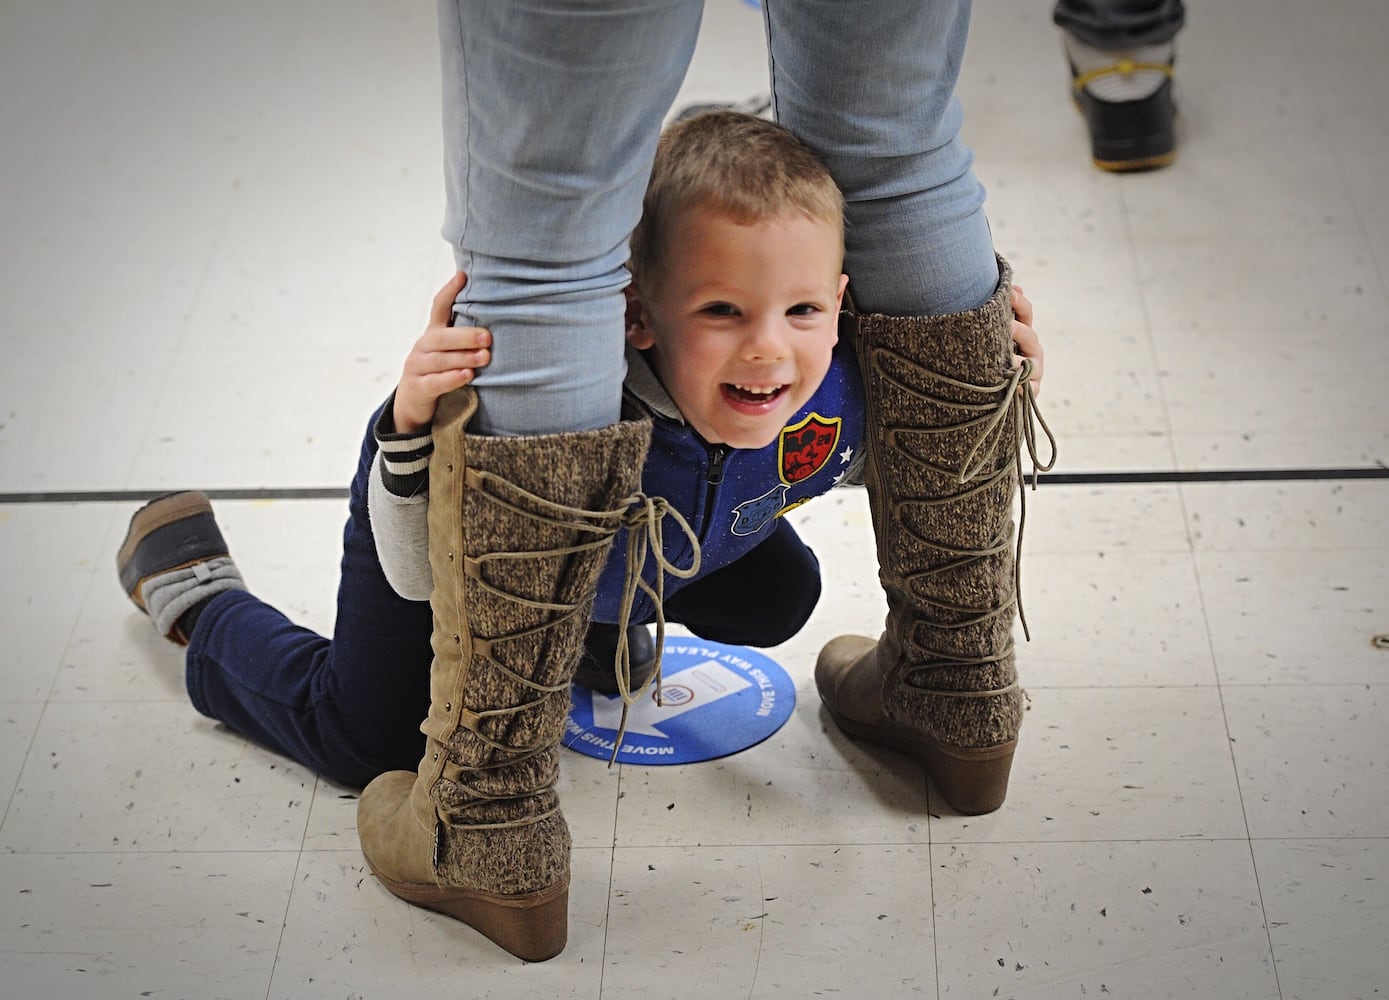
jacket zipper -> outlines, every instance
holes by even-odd
[[[709,469],[706,481],[706,494],[704,512],[704,527],[700,534],[701,544],[707,536],[712,527],[714,519],[714,505],[718,492],[718,488],[724,478],[725,464],[730,450],[722,444],[709,447]]]
[[[707,481],[708,485],[715,486],[722,483],[724,475],[724,466],[729,450],[725,445],[715,445],[710,450],[710,467]]]

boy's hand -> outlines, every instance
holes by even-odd
[[[1033,319],[1033,307],[1021,288],[1015,285],[1012,288],[1012,301],[1015,317],[1011,324],[1011,334],[1015,349],[1013,363],[1015,368],[1021,366],[1023,358],[1031,359],[1033,366],[1029,381],[1031,385],[1034,397],[1040,393],[1043,371],[1044,353],[1039,337],[1032,327]]]
[[[460,271],[434,296],[427,328],[407,356],[394,399],[393,416],[395,431],[410,434],[432,424],[438,398],[472,381],[476,370],[490,362],[490,332],[483,328],[450,326],[452,306],[468,278]]]

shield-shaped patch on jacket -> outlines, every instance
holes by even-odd
[[[813,411],[797,424],[784,428],[779,438],[779,470],[781,478],[787,485],[793,485],[806,479],[824,467],[834,453],[840,435],[842,418],[826,418]]]

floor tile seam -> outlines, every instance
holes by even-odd
[[[620,844],[614,846],[613,851],[668,850],[735,850],[849,848],[924,848],[929,846],[928,840],[922,839],[910,841],[818,841],[796,842],[701,842],[689,844],[672,843]]]
[[[1162,244],[1179,244],[1183,250],[1190,246],[1217,246],[1244,245],[1255,242],[1262,246],[1269,240],[1280,237],[1285,239],[1296,238],[1299,242],[1318,243],[1334,243],[1344,240],[1343,230],[1336,225],[1287,223],[1261,224],[1247,216],[1240,217],[1238,226],[1213,235],[1209,227],[1197,228],[1163,224],[1160,220],[1149,224],[1148,220],[1161,218],[1149,208],[1144,220],[1144,242],[1158,246],[1157,258],[1171,259]]]
[[[1196,581],[1198,606],[1206,637],[1206,643],[1211,665],[1216,681],[1217,696],[1225,738],[1225,752],[1234,781],[1245,838],[1243,842],[1254,879],[1254,886],[1275,983],[1281,1000],[1282,992],[1277,973],[1277,967],[1264,891],[1259,875],[1255,850],[1252,838],[1254,830],[1249,817],[1249,807],[1227,703],[1227,692],[1221,672],[1221,664],[1212,627],[1207,585],[1201,574],[1199,552],[1189,518],[1188,521],[1192,547],[1190,558],[1190,567]],[[1190,510],[1185,486],[1180,491],[1183,511]]]
[[[1230,844],[1245,845],[1251,842],[1247,837],[1191,835],[1138,838],[1132,837],[988,840],[964,839],[936,840],[932,844],[939,847],[1006,847],[1010,848],[1031,847],[1086,847],[1127,845],[1131,846],[1198,845]]]
[[[1027,692],[1046,691],[1119,691],[1186,690],[1214,689],[1220,685],[1217,681],[1199,683],[1165,684],[1142,683],[1128,684],[1115,683],[1105,684],[1044,684],[1022,683],[1023,690]],[[1104,664],[1095,664],[1099,666],[1111,666]]]
[[[1119,177],[1116,185],[1121,225],[1128,251],[1129,264],[1137,289],[1137,301],[1143,332],[1146,339],[1146,350],[1152,372],[1159,373],[1163,370],[1158,351],[1148,293],[1143,274],[1143,264],[1135,235],[1132,217],[1132,207],[1126,193],[1127,187],[1125,181],[1131,179]],[[1171,403],[1167,395],[1164,380],[1160,377],[1155,380],[1158,405],[1162,417],[1167,458],[1173,468],[1177,468],[1178,458],[1175,442]],[[1183,528],[1190,523],[1183,502]]]
[[[1227,750],[1234,775],[1246,833],[1249,837],[1247,849],[1265,935],[1266,946],[1275,986],[1280,1000],[1284,997],[1280,976],[1277,952],[1272,936],[1272,925],[1259,868],[1245,787],[1245,773],[1241,770],[1235,738],[1230,724],[1225,688],[1222,683],[1220,698],[1221,711],[1227,738]],[[1198,591],[1217,680],[1222,680],[1213,631],[1210,627],[1210,618],[1206,594],[1199,570],[1198,547],[1193,539],[1193,567],[1196,571]],[[1296,41],[1287,30],[1290,17],[1289,0],[1281,0],[1279,13],[1283,16],[1277,20],[1288,43],[1295,45]],[[1303,80],[1304,92],[1309,92],[1306,63],[1298,62],[1290,70]],[[1288,549],[1280,546],[1280,551],[1287,553]],[[1183,487],[1183,504],[1187,503]],[[1345,170],[1341,169],[1343,185]],[[1236,689],[1232,686],[1230,690],[1233,695]],[[1339,157],[1334,157],[1340,167]]]
[[[77,604],[78,613],[74,615],[63,642],[57,665],[53,672],[46,696],[41,700],[27,700],[18,703],[42,705],[20,761],[14,784],[7,795],[4,809],[0,813],[0,830],[4,829],[16,796],[19,792],[25,769],[29,763],[36,742],[50,708],[54,703],[52,696],[63,674],[63,666],[82,618],[81,611],[86,605],[92,593],[98,569],[94,562],[90,569],[81,599]],[[116,514],[114,510],[109,513],[104,535],[109,535]]]
[[[1323,844],[1389,844],[1389,831],[1382,834],[1292,834],[1216,837],[1200,835],[1187,836],[985,840],[952,838],[932,841],[835,841],[752,843],[651,844],[575,847],[573,851],[588,853],[666,849],[670,850],[846,849],[903,849],[932,847],[1085,846],[1112,844],[1152,845],[1175,844],[1249,843],[1259,845],[1310,843]],[[0,860],[29,858],[174,857],[203,858],[296,856],[361,858],[360,849],[304,847],[301,851],[293,848],[275,849],[180,850],[171,849],[101,850],[72,850],[0,851]]]
[[[1333,546],[1325,545],[1303,547],[1279,544],[1234,546],[1224,545],[1206,545],[1198,541],[1192,544],[1191,550],[1194,555],[1211,554],[1240,555],[1257,555],[1264,554],[1295,555],[1299,554],[1374,555],[1385,557],[1389,552],[1380,548],[1349,544]]]
[[[754,966],[747,992],[749,1000],[756,995],[757,978],[764,952],[766,926],[767,920],[760,918],[751,918],[756,921],[757,937]],[[753,859],[758,888],[757,897],[761,902],[761,907],[766,907],[776,897],[768,897],[762,870],[760,854],[755,853]],[[762,917],[766,917],[771,909],[764,909]]]
[[[1082,556],[1110,558],[1121,558],[1126,555],[1161,555],[1165,556],[1186,555],[1191,552],[1190,546],[1186,545],[1168,547],[1164,546],[1142,547],[1126,544],[1106,544],[1102,542],[1091,546],[1056,548],[1033,546],[1029,537],[1023,556],[1024,560],[1046,556]]]
[[[57,858],[80,857],[133,857],[137,856],[152,857],[203,857],[210,858],[234,856],[300,856],[305,853],[333,853],[329,851],[303,850],[291,847],[279,848],[242,848],[186,850],[176,849],[153,849],[139,848],[128,850],[102,849],[58,849],[24,850],[0,849],[0,859],[15,857],[48,857]],[[353,853],[343,850],[338,853]]]
[[[1266,940],[1269,958],[1276,988],[1282,998],[1282,990],[1278,972],[1278,957],[1277,948],[1272,938],[1273,924],[1265,898],[1263,879],[1260,874],[1255,842],[1251,839],[1248,845],[1248,854]]]
[[[1302,554],[1352,554],[1383,558],[1389,561],[1389,546],[1369,542],[1360,544],[1318,545],[1280,544],[1276,546],[1194,546],[1193,551],[1197,553],[1271,553],[1297,555]]]
[[[930,905],[929,911],[932,955],[932,963],[937,998],[944,996],[944,988],[942,984],[942,965],[940,953],[941,932],[938,924],[937,915],[941,908],[937,901],[936,871],[938,866],[935,857],[934,844],[927,842],[928,886]]]
[[[13,783],[7,793],[3,811],[0,809],[0,835],[2,835],[9,818],[16,797],[19,793],[23,779],[25,769],[29,761],[49,706],[48,701],[42,702],[28,702],[24,704],[37,704],[41,706],[23,753],[20,757],[19,764]]]
[[[268,1000],[273,989],[275,973],[279,963],[286,934],[289,928],[290,916],[296,894],[301,884],[300,874],[305,860],[305,847],[309,834],[309,826],[312,813],[312,804],[319,788],[323,783],[322,779],[316,777],[313,788],[307,797],[310,804],[304,815],[304,825],[298,849],[295,853],[294,870],[290,877],[289,891],[286,895],[281,916],[281,924],[266,981],[266,996]]]
[[[1330,835],[1294,835],[1288,834],[1275,836],[1269,835],[1254,836],[1250,838],[1252,844],[1277,843],[1329,843],[1378,842],[1389,845],[1389,830],[1382,834]]]
[[[62,678],[69,653],[83,618],[82,614],[92,597],[98,576],[102,571],[99,560],[93,559],[84,589],[66,636],[63,641],[56,668],[49,686],[48,693],[44,700],[46,715],[47,707],[55,702],[53,696]],[[111,535],[113,526],[116,522],[117,512],[113,509],[108,512],[107,521],[102,535],[103,541]],[[23,761],[27,764],[29,751],[33,745],[32,741],[26,753]],[[114,574],[114,561],[106,565],[110,565]],[[39,725],[43,724],[41,715]]]
[[[1371,259],[1379,283],[1381,295],[1385,301],[1389,301],[1389,276],[1386,272],[1385,262],[1378,253],[1376,236],[1365,225],[1366,213],[1360,198],[1356,194],[1354,186],[1350,184],[1346,171],[1343,154],[1337,148],[1336,157],[1339,170],[1346,181],[1357,224],[1362,235],[1364,247]]]
[[[1188,340],[1198,344],[1209,339],[1214,331],[1268,341],[1270,335],[1286,335],[1287,339],[1297,344],[1307,344],[1309,336],[1322,336],[1333,340],[1339,335],[1362,337],[1375,348],[1382,348],[1382,342],[1375,337],[1373,327],[1367,329],[1365,323],[1341,317],[1329,316],[1320,318],[1313,323],[1307,320],[1271,320],[1259,322],[1246,322],[1239,319],[1225,319],[1210,326],[1192,326],[1170,323],[1160,324],[1159,343],[1169,344],[1177,340]],[[1081,328],[1076,337],[1097,337],[1103,334],[1103,328]],[[1124,327],[1120,332],[1131,332],[1135,327]]]
[[[812,849],[895,849],[972,846],[1074,846],[1116,844],[1152,844],[1249,843],[1251,838],[1242,836],[1212,836],[1194,834],[1183,836],[1140,837],[1052,838],[991,840],[955,838],[923,840],[775,842],[616,845],[613,851],[670,850],[757,850]],[[1389,840],[1389,836],[1367,835],[1360,837],[1312,838],[1283,837],[1259,839],[1289,840],[1310,839]],[[941,823],[962,817],[932,817],[932,823]]]
[[[1196,585],[1197,606],[1206,639],[1205,643],[1211,670],[1215,680],[1215,689],[1224,731],[1226,756],[1235,780],[1235,786],[1241,812],[1241,821],[1247,839],[1252,833],[1244,789],[1240,781],[1239,762],[1237,758],[1234,733],[1231,728],[1226,699],[1224,680],[1221,674],[1221,663],[1212,626],[1206,587],[1201,574],[1197,549],[1193,546],[1189,559],[1190,568]],[[1186,503],[1184,498],[1182,507],[1186,510]],[[1260,903],[1262,913],[1262,896]]]
[[[1386,268],[1386,262],[1377,250],[1376,234],[1371,232],[1366,222],[1369,217],[1364,201],[1357,192],[1356,185],[1352,182],[1347,160],[1347,152],[1335,134],[1329,132],[1324,137],[1333,155],[1338,176],[1351,207],[1355,226],[1364,247],[1370,258],[1379,282],[1379,291],[1384,302],[1389,302],[1389,273]],[[1327,110],[1320,93],[1312,88],[1313,100],[1318,110],[1325,115]]]
[[[92,697],[73,697],[59,694],[47,696],[42,703],[52,705],[86,705],[98,704],[121,705],[149,705],[153,704],[174,705],[188,705],[188,698],[175,696],[155,698],[122,697],[118,698]]]
[[[608,964],[609,932],[612,926],[612,909],[617,872],[618,829],[621,823],[622,801],[625,795],[623,786],[627,779],[627,769],[619,764],[613,801],[612,822],[610,832],[610,843],[597,849],[606,851],[608,863],[607,880],[607,890],[605,897],[599,978],[598,995],[602,996]]]
[[[1305,690],[1309,688],[1344,689],[1389,688],[1389,680],[1351,681],[1322,681],[1300,682],[1286,681],[1270,682],[1248,681],[1221,681],[1218,686],[1229,689],[1254,689],[1283,688]]]
[[[1082,692],[1087,691],[1143,691],[1166,690],[1196,690],[1230,688],[1291,688],[1296,689],[1319,688],[1353,688],[1357,689],[1389,687],[1389,680],[1379,680],[1311,681],[1307,682],[1289,681],[1242,681],[1216,680],[1218,681],[1187,684],[1044,684],[1023,683],[1023,687],[1026,692],[1053,691]]]

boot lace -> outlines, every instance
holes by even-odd
[[[623,525],[628,528],[623,594],[619,612],[618,639],[615,663],[616,682],[623,706],[609,766],[614,762],[625,735],[630,709],[654,683],[657,705],[661,705],[662,662],[665,636],[664,593],[666,575],[688,580],[699,572],[701,553],[698,537],[680,512],[664,498],[655,498],[640,494],[633,498],[624,514]],[[638,588],[652,600],[656,613],[655,668],[653,673],[635,693],[631,689],[631,658],[627,635],[633,606]],[[693,553],[689,567],[678,567],[666,557],[664,545],[664,524],[667,517],[672,518],[691,544]],[[648,556],[654,560],[656,567],[654,587],[644,579],[643,572]]]
[[[467,807],[529,799],[553,784],[501,792],[480,787],[470,776],[524,762],[553,748],[553,740],[543,739],[534,744],[507,744],[485,734],[484,721],[511,716],[539,707],[570,687],[568,675],[553,684],[541,683],[508,667],[496,654],[497,647],[557,627],[579,615],[584,603],[541,601],[510,593],[487,582],[482,571],[485,564],[578,556],[608,547],[620,528],[628,528],[616,667],[618,684],[624,700],[621,727],[614,745],[614,758],[625,732],[628,710],[653,682],[659,684],[665,625],[663,606],[666,574],[688,579],[698,572],[700,560],[699,540],[683,516],[664,499],[638,492],[627,497],[614,509],[597,511],[560,504],[536,495],[488,471],[466,468],[465,484],[487,500],[532,521],[590,538],[568,546],[525,551],[494,552],[463,559],[463,573],[470,583],[495,598],[548,613],[540,624],[492,638],[469,636],[472,655],[537,696],[519,704],[480,711],[460,710],[457,724],[494,752],[490,760],[474,764],[446,761],[441,776],[457,784],[469,800]],[[625,636],[638,587],[652,598],[657,612],[656,673],[638,692],[631,692],[631,659]],[[694,549],[689,567],[677,567],[664,554],[664,522],[671,517]],[[559,811],[557,806],[499,822],[476,822],[456,819],[449,825],[463,829],[499,829],[535,824]],[[658,567],[654,587],[641,577],[649,554]]]
[[[1026,517],[1027,478],[1022,467],[1022,444],[1032,462],[1031,488],[1036,490],[1038,473],[1051,470],[1056,460],[1056,440],[1041,413],[1030,380],[1034,362],[1026,358],[1004,378],[986,385],[968,382],[935,371],[897,353],[878,348],[919,378],[918,385],[910,385],[878,366],[877,373],[903,390],[933,405],[964,414],[963,420],[937,427],[888,426],[884,445],[936,474],[967,488],[943,497],[903,499],[892,504],[896,524],[923,543],[952,557],[946,562],[905,576],[904,582],[916,601],[964,618],[950,622],[931,622],[934,628],[961,629],[986,622],[1016,607],[1025,638],[1031,637],[1021,599],[1021,556]],[[925,594],[912,584],[965,566],[1009,549],[1006,519],[995,536],[980,547],[956,547],[925,537],[910,528],[898,513],[904,505],[944,506],[988,490],[1012,472],[1018,476],[1020,503],[1011,592],[998,606],[980,607],[944,601]],[[906,435],[944,435],[978,430],[957,469],[931,463],[900,444]],[[979,657],[966,657],[925,649],[931,661],[926,670],[947,666],[980,666],[1004,660],[1011,651],[1011,643],[999,652]],[[943,386],[997,400],[983,403],[960,402],[919,387],[923,384]],[[946,691],[932,692],[958,697],[985,697],[1010,691],[1016,684],[994,691]],[[1049,459],[1044,463],[1039,456],[1039,428],[1048,443]],[[1006,432],[1009,416],[1016,416],[1016,435],[1011,438]],[[1012,458],[999,463],[999,453],[1006,450]]]

